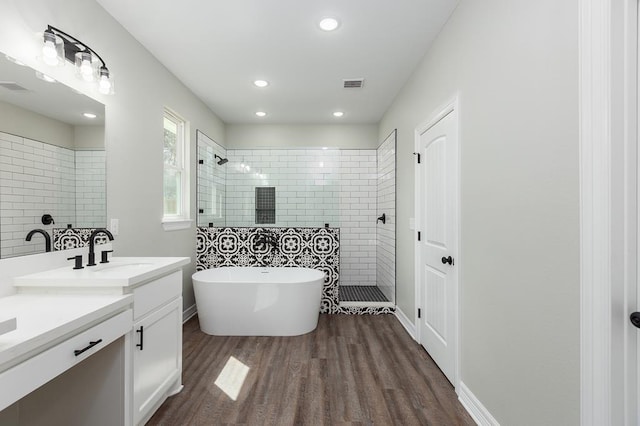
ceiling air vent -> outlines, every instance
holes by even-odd
[[[343,80],[343,86],[345,89],[350,88],[362,88],[363,86],[364,80],[363,78],[360,78],[356,79],[347,79]]]
[[[6,89],[14,91],[26,91],[29,90],[25,88],[14,82],[10,81],[0,81],[0,87],[6,88]]]

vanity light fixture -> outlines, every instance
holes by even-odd
[[[89,82],[97,82],[98,91],[103,94],[113,94],[113,79],[104,61],[95,51],[85,44],[74,37],[56,28],[49,25],[43,34],[42,59],[47,65],[54,66],[64,66],[65,60],[75,64],[77,77],[84,81]]]
[[[256,116],[261,117],[265,117],[267,115],[266,112],[262,111],[259,111],[255,113]]]
[[[330,17],[326,17],[319,21],[319,26],[323,31],[327,31],[327,32],[336,30],[339,26],[339,22],[336,18]]]
[[[90,119],[93,119],[97,117],[97,115],[92,113],[85,112],[84,114],[83,112],[83,116]]]
[[[334,113],[333,111],[333,116],[336,117],[342,117],[344,114],[344,112],[340,111],[335,111]]]
[[[267,87],[269,84],[269,82],[265,80],[255,80],[253,84],[257,87],[262,88]]]

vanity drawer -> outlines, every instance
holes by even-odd
[[[32,357],[0,374],[0,411],[93,354],[127,333],[132,329],[132,310],[128,309],[74,336],[51,348]]]
[[[182,271],[178,270],[170,274],[137,287],[133,290],[134,300],[134,319],[136,320],[155,309],[182,295]]]

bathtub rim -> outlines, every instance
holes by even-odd
[[[327,273],[320,269],[294,266],[290,267],[274,267],[244,266],[240,267],[230,266],[223,266],[225,267],[210,268],[195,272],[191,277],[194,283],[197,281],[203,285],[226,284],[242,285],[259,283],[262,284],[291,284],[302,285],[315,283],[317,280],[321,279],[324,283],[327,277]],[[205,275],[224,270],[239,270],[237,269],[246,270],[273,269],[284,270],[305,270],[314,273],[319,273],[323,276],[297,279],[283,283],[280,281],[273,281],[261,282],[257,279],[260,276],[256,276],[256,280],[248,280],[236,281],[222,278],[213,280],[197,277],[197,275]]]

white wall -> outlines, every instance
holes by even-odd
[[[74,136],[74,127],[70,125],[33,112],[5,102],[0,102],[0,131],[27,138],[48,143],[67,148],[73,148]],[[3,41],[4,40],[0,40],[0,47]]]
[[[323,147],[349,149],[375,149],[378,145],[377,124],[356,124],[314,125],[252,124],[228,124],[226,130],[226,146],[231,149],[278,148],[318,148]]]
[[[576,1],[462,0],[421,64],[383,118],[378,132],[382,138],[398,127],[398,258],[397,303],[410,318],[415,314],[414,285],[414,233],[409,228],[409,218],[414,216],[414,130],[458,91],[460,98],[461,185],[461,250],[457,264],[460,269],[461,303],[461,379],[499,422],[505,425],[574,425],[579,423],[579,298],[578,109],[578,10]]]
[[[220,143],[224,144],[224,124],[94,1],[74,0],[35,0],[27,2],[14,1],[3,4],[0,16],[0,51],[4,52],[101,101],[106,105],[107,195],[108,218],[119,218],[121,231],[114,242],[115,256],[188,256],[195,259],[195,226],[180,231],[166,232],[162,229],[163,111],[165,106],[177,112],[189,122],[190,148],[190,164],[195,161],[195,132],[197,127]],[[115,77],[116,95],[101,97],[75,78],[71,67],[49,68],[36,60],[40,46],[36,33],[44,30],[47,24],[55,26],[85,42],[100,54]],[[195,263],[184,269],[184,305],[189,306],[194,303],[190,277],[195,270]],[[195,216],[195,173],[191,173],[191,211]]]
[[[105,141],[105,131],[104,126],[73,126],[74,136],[74,150],[91,150],[104,149]]]

